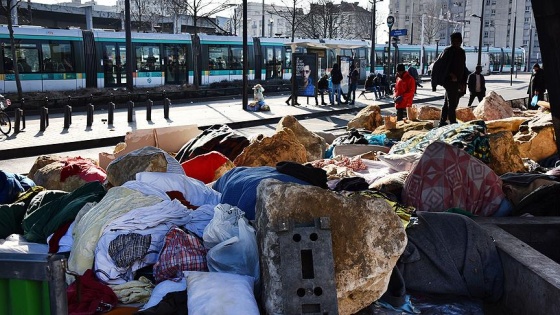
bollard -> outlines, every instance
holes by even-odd
[[[20,108],[19,108],[15,110],[15,120],[14,133],[18,133],[23,129],[20,129],[21,122],[23,115],[23,110]]]
[[[87,106],[86,111],[87,109],[87,114],[86,125],[87,127],[91,127],[93,123],[94,109],[94,105],[90,103]]]
[[[164,117],[165,119],[169,119],[169,111],[171,104],[171,102],[169,98],[165,98],[164,103]]]
[[[65,106],[64,119],[64,129],[68,129],[70,126],[72,122],[72,106],[68,105]]]
[[[130,100],[127,102],[128,112],[128,121],[129,123],[134,122],[134,102]]]
[[[153,103],[153,101],[149,99],[147,100],[146,109],[146,119],[147,121],[151,121],[152,120],[151,118]]]
[[[21,100],[21,104],[20,109],[22,110],[21,112],[22,128],[19,130],[25,130],[26,126],[25,117],[25,112],[23,111],[25,107],[25,98],[22,98]]]
[[[112,125],[114,122],[114,114],[115,108],[116,106],[114,102],[110,102],[109,104],[108,113],[108,125]]]
[[[41,109],[40,116],[40,131],[45,131],[49,124],[48,121],[48,108],[47,108],[43,106]]]

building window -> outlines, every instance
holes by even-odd
[[[490,5],[490,0],[488,0],[486,1],[486,5]],[[510,2],[510,3],[512,3]],[[511,0],[510,0],[511,1]]]
[[[524,21],[526,22],[524,23],[529,23],[530,19],[529,17],[525,17]]]
[[[485,31],[483,36],[484,38],[488,38],[489,33],[487,32],[489,31]]]
[[[525,12],[529,12],[531,8],[530,6],[526,6],[525,8]]]
[[[405,16],[405,20],[407,23],[410,19],[410,16],[408,15]]]
[[[528,45],[528,42],[530,41],[526,40],[523,40],[523,45]]]
[[[494,10],[493,8],[491,11],[491,16],[494,16],[496,12],[495,8]]]
[[[485,28],[486,26],[487,28],[490,24],[490,22],[488,21],[484,21]]]

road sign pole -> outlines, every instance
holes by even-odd
[[[387,19],[387,24],[389,29],[388,48],[388,56],[387,61],[388,59],[388,65],[387,70],[388,74],[387,76],[390,84],[391,80],[391,33],[392,27],[394,24],[394,16],[388,16]]]

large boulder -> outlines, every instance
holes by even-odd
[[[423,106],[419,107],[418,115],[418,119],[421,120],[437,120],[439,121],[441,117],[441,108],[433,106],[425,105],[427,106]]]
[[[332,247],[334,259],[334,275],[337,291],[338,313],[344,315],[354,314],[380,298],[387,288],[392,269],[405,248],[407,241],[406,234],[399,218],[385,199],[365,196],[358,194],[347,196],[317,187],[299,185],[271,180],[263,180],[258,187],[256,223],[263,279],[263,296],[265,309],[268,314],[286,314],[283,310],[284,299],[291,298],[284,295],[280,268],[294,257],[280,257],[279,240],[277,232],[280,224],[285,222],[308,223],[319,217],[329,217],[332,236]],[[331,277],[327,274],[317,274],[318,277]]]
[[[368,105],[359,112],[352,120],[348,122],[347,127],[348,130],[353,129],[364,129],[372,131],[376,129],[379,126],[383,125],[383,120],[380,107],[377,105]]]
[[[513,110],[509,103],[506,102],[500,95],[493,91],[490,91],[484,98],[476,107],[473,112],[476,117],[485,121],[501,119],[508,118],[514,116]]]
[[[489,134],[488,138],[490,145],[490,163],[487,165],[498,175],[502,175],[509,172],[525,172],[525,168],[517,146],[514,141],[512,132],[506,131],[500,131],[500,132]]]
[[[49,190],[60,190],[72,192],[88,182],[95,181],[104,182],[106,178],[105,171],[98,166],[96,161],[79,157],[62,157],[54,155],[45,155],[37,158],[28,176],[33,180],[35,184]]]
[[[287,128],[293,131],[296,137],[301,144],[305,147],[307,156],[307,161],[312,161],[322,159],[327,146],[325,139],[310,131],[300,124],[297,119],[292,116],[286,116],[281,119],[276,128],[276,131],[280,131],[284,128]]]
[[[554,128],[552,122],[552,118],[550,114],[541,114],[528,121],[527,125],[524,124],[520,126],[520,132],[514,135],[514,140],[517,145],[522,158],[528,158],[534,161],[539,161],[551,156],[557,152],[557,148],[554,136]]]
[[[510,117],[510,118],[488,121],[486,123],[487,130],[489,134],[496,133],[503,131],[507,131],[514,134],[518,132],[520,125],[529,119],[525,117]]]
[[[273,135],[269,137],[259,137],[253,140],[234,161],[235,166],[249,166],[253,167],[260,166],[268,166],[275,167],[278,162],[285,161],[290,161],[303,164],[307,162],[307,153],[305,147],[300,142],[292,130],[284,127],[282,130],[278,131]]]
[[[107,167],[107,179],[112,186],[119,186],[130,180],[134,180],[136,178],[136,174],[142,172],[167,172],[185,175],[183,169],[177,160],[161,149],[154,147],[148,146],[135,150],[113,160]]]
[[[477,119],[473,112],[471,108],[457,108],[456,111],[456,116],[457,120],[464,122],[468,122]]]
[[[407,121],[409,122],[398,121],[395,129],[391,129],[387,130],[383,125],[374,130],[372,134],[386,134],[387,138],[394,139],[401,139],[405,133],[412,131],[428,131],[434,127],[433,121]]]

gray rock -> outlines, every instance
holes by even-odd
[[[257,190],[256,216],[257,236],[260,251],[263,286],[263,301],[267,314],[284,314],[282,286],[279,270],[282,266],[282,259],[293,259],[293,257],[280,257],[278,244],[277,227],[282,222],[308,223],[319,217],[330,217],[335,271],[335,275],[319,275],[335,277],[339,314],[353,314],[380,298],[387,288],[392,269],[405,248],[407,241],[406,234],[400,219],[384,199],[370,198],[357,194],[347,196],[317,187],[292,184],[269,179],[262,181]]]
[[[306,149],[307,161],[314,161],[323,158],[327,145],[325,139],[312,132],[308,130],[302,125],[292,116],[286,116],[281,119],[276,128],[276,131],[280,131],[284,128],[288,128],[293,131],[297,139]]]

